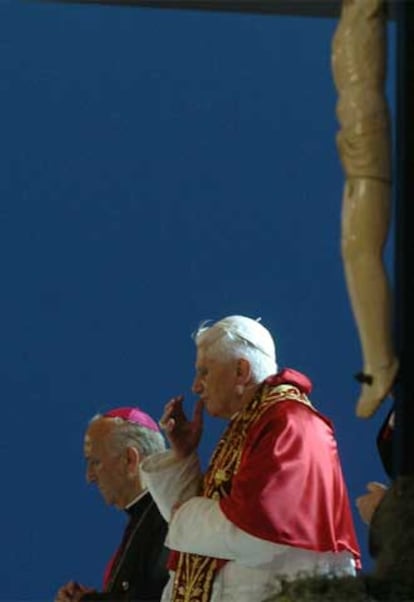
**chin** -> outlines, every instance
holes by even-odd
[[[208,414],[212,417],[224,418],[223,417],[223,416],[219,409],[213,406],[211,407],[207,402],[207,406],[206,404],[205,408]]]
[[[216,416],[216,412],[215,411],[214,406],[211,405],[209,401],[204,401],[204,407],[207,412],[210,416]]]
[[[114,500],[110,498],[104,493],[101,490],[101,494],[103,501],[104,499],[105,504],[109,506],[114,506],[115,504]]]

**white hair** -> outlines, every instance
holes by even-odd
[[[129,447],[133,447],[137,449],[142,458],[165,450],[166,446],[164,438],[161,433],[133,422],[130,422],[120,417],[107,417],[97,413],[91,420],[90,424],[101,418],[112,421],[115,426],[110,435],[110,446],[118,451],[122,451]]]
[[[209,326],[204,321],[193,336],[198,349],[202,348],[209,356],[220,360],[237,359],[243,358],[249,362],[253,378],[256,382],[260,382],[272,374],[277,373],[277,368],[275,344],[270,332],[256,320],[243,316],[229,316]]]

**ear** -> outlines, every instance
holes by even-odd
[[[243,358],[237,359],[237,376],[236,383],[242,385],[246,385],[250,383],[251,377],[251,367],[249,361]]]
[[[141,457],[139,451],[135,447],[129,446],[126,450],[126,456],[127,470],[129,474],[136,476],[138,472],[138,467],[141,461]]]

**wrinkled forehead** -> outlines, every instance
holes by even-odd
[[[113,428],[113,423],[112,419],[104,418],[98,418],[89,425],[84,435],[83,446],[85,456],[90,455],[94,449],[101,448],[106,442]]]
[[[201,345],[197,347],[195,363],[197,367],[208,362],[210,363],[215,361],[215,359],[214,354],[210,353],[208,353],[209,346],[207,345]]]
[[[196,355],[195,366],[196,371],[199,371],[201,369],[208,369],[209,371],[219,369],[222,367],[226,367],[230,364],[234,364],[237,360],[236,358],[223,356],[217,353],[214,347],[201,345],[197,349]]]

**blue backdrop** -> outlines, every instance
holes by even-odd
[[[361,368],[360,351],[344,285],[339,249],[340,204],[343,178],[335,148],[335,96],[330,71],[330,44],[336,22],[330,20],[189,13],[122,8],[82,7],[0,0],[0,251],[1,255],[0,376],[3,423],[0,449],[2,473],[0,600],[50,600],[57,588],[71,577],[92,586],[99,585],[103,567],[116,544],[124,516],[104,506],[97,493],[85,486],[81,436],[88,420],[94,413],[116,405],[138,403],[158,417],[167,398],[183,391],[190,409],[194,350],[190,335],[201,320],[237,313],[260,317],[276,336],[280,363],[308,372],[314,382],[313,402],[334,420],[351,498],[361,493],[367,480],[384,478],[375,450],[374,437],[384,411],[367,423],[355,419],[353,409],[359,390],[351,375]],[[202,447],[204,463],[225,423],[208,420]],[[355,516],[367,569],[366,529]],[[393,54],[391,50],[390,91],[394,84]]]

